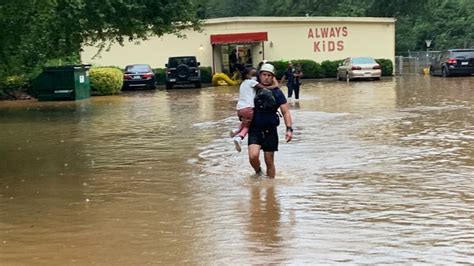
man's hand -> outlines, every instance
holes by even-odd
[[[272,86],[279,87],[279,83],[277,79],[275,78],[277,77],[273,77],[273,82]]]
[[[292,120],[291,115],[289,109],[288,103],[287,103],[280,105],[280,109],[283,116],[286,127],[286,133],[285,138],[287,142],[290,142],[292,139],[292,135],[293,131],[292,126]]]
[[[291,141],[292,139],[292,132],[290,131],[286,131],[286,135],[285,138],[287,143]]]

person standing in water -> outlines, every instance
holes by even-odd
[[[299,100],[299,95],[301,83],[301,79],[303,76],[302,68],[300,64],[297,64],[293,76],[294,76],[293,83],[293,89],[295,96],[295,100]]]
[[[288,65],[287,70],[285,71],[280,83],[281,85],[286,80],[287,82],[288,94],[288,100],[291,100],[292,98],[294,87],[295,78],[295,74],[296,70],[291,62]]]
[[[257,71],[254,67],[249,67],[244,69],[242,73],[244,80],[240,86],[239,91],[239,99],[236,107],[238,116],[241,123],[239,127],[230,131],[230,135],[233,139],[234,144],[237,151],[241,153],[241,147],[243,139],[245,138],[248,132],[253,118],[254,110],[254,99],[256,94],[256,90],[266,88],[257,81]],[[278,83],[276,83],[271,85],[268,89],[278,88]]]
[[[260,153],[263,149],[265,162],[267,169],[267,176],[274,179],[276,175],[276,170],[274,162],[274,154],[278,149],[279,142],[277,128],[280,124],[280,120],[277,113],[280,108],[286,127],[286,131],[285,138],[287,142],[291,142],[293,133],[292,120],[287,101],[282,91],[278,87],[273,89],[267,89],[265,88],[257,90],[254,102],[254,116],[249,130],[248,145],[249,160],[251,165],[257,174],[262,174],[260,159]],[[273,65],[267,63],[262,65],[259,72],[259,79],[261,84],[266,87],[271,86],[275,79],[275,69]]]

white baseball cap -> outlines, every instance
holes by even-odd
[[[266,63],[261,66],[260,71],[261,72],[265,71],[270,73],[274,75],[275,75],[275,70],[274,66],[268,63]]]

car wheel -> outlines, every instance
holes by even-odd
[[[444,77],[448,77],[450,76],[449,71],[445,65],[444,68],[443,66],[441,73],[442,71],[442,76]]]
[[[197,82],[194,84],[195,88],[201,88],[202,86],[201,82]]]
[[[171,83],[166,83],[166,89],[172,89],[173,88],[173,84]]]

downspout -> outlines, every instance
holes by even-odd
[[[214,76],[215,72],[215,68],[216,70],[215,65],[215,61],[214,50],[215,46],[216,45],[212,44],[212,60],[213,64],[212,62],[213,66],[212,73]]]

